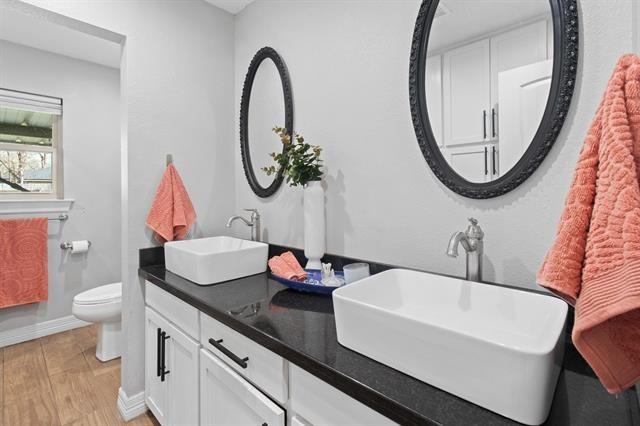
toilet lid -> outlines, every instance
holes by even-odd
[[[121,283],[114,283],[94,288],[78,294],[74,298],[74,303],[82,305],[98,304],[121,300],[122,290]]]

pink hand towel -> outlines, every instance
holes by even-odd
[[[0,307],[7,307],[44,301],[48,299],[48,287],[47,218],[28,218],[30,219],[6,220],[0,221]]]
[[[554,244],[547,255],[537,278],[538,283],[559,295],[576,307],[576,318],[572,336],[575,346],[592,367],[606,389],[611,393],[621,392],[640,380],[640,186],[638,170],[640,170],[640,57],[628,55],[620,59],[609,82],[606,92],[586,138],[580,155]]]
[[[307,274],[305,270],[301,266],[291,251],[288,251],[280,255],[280,256],[286,263],[289,267],[296,275],[298,279],[303,280],[307,278]]]
[[[182,181],[178,173],[173,164],[169,164],[165,171],[146,221],[146,225],[156,233],[156,237],[161,243],[178,239],[182,239],[186,236],[196,219],[196,213]]]
[[[275,256],[268,260],[268,265],[272,273],[277,276],[284,278],[288,280],[298,280],[299,278],[295,271],[290,267],[284,259],[279,256]]]

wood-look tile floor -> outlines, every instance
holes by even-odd
[[[150,426],[158,424],[149,412],[127,423],[121,420],[117,407],[117,396],[120,383],[120,358],[102,364],[95,356],[97,330],[95,325],[81,328],[49,336],[0,349],[0,426],[47,425],[101,426],[121,425]]]

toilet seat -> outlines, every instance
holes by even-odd
[[[79,305],[97,305],[115,302],[120,302],[122,297],[122,288],[121,283],[113,283],[111,284],[105,285],[91,289],[76,295],[73,300],[74,304]]]

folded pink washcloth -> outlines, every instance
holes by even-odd
[[[301,266],[291,251],[289,251],[279,255],[287,264],[293,271],[299,279],[303,280],[307,278],[307,274]]]
[[[306,277],[306,273],[302,278],[281,256],[275,256],[268,260],[268,265],[270,269],[273,274],[286,279],[291,280],[304,280]]]

